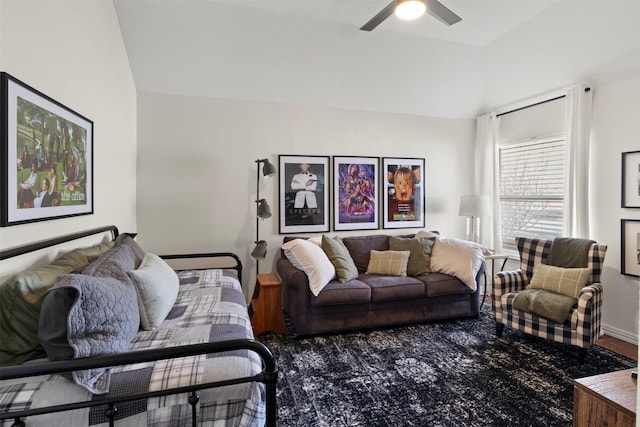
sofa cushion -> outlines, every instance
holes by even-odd
[[[376,275],[365,274],[360,276],[360,280],[367,284],[371,289],[371,302],[373,303],[397,300],[423,298],[425,295],[425,287],[424,283],[416,278],[411,277]]]
[[[128,272],[128,274],[134,283],[137,296],[141,323],[143,329],[148,331],[158,328],[172,308],[175,303],[178,294],[179,286],[179,279],[175,271],[162,259],[158,256],[147,252],[139,268]]]
[[[329,282],[318,296],[311,296],[311,306],[317,306],[342,305],[349,304],[368,304],[371,300],[371,287],[356,278],[345,283],[341,283],[335,280]]]
[[[336,270],[336,275],[339,282],[344,283],[358,277],[358,271],[348,251],[341,238],[337,236],[333,238],[323,235],[321,242],[321,246]]]
[[[434,297],[453,294],[466,294],[475,292],[458,279],[450,275],[439,273],[432,273],[416,277],[425,283],[426,297]]]
[[[408,272],[406,272],[410,251],[380,251],[372,250],[371,252],[369,264],[367,270],[367,274],[375,274],[395,276],[406,276]]]
[[[335,268],[321,247],[304,239],[295,239],[287,242],[282,245],[286,258],[297,268],[304,271],[308,277],[309,285],[311,291],[316,297],[320,293],[325,286],[335,277]]]
[[[369,236],[351,236],[343,238],[343,243],[347,248],[360,274],[366,272],[369,264],[371,250],[384,251],[389,250],[389,240],[387,235],[373,235]]]
[[[574,298],[578,298],[581,289],[587,285],[592,273],[592,268],[563,268],[539,263],[534,266],[533,274],[530,284],[526,287],[529,289],[541,289],[558,293]]]
[[[435,238],[409,238],[393,236],[389,236],[389,249],[395,251],[410,251],[410,255],[407,266],[407,275],[412,276],[417,276],[431,272],[430,265],[430,258],[433,246],[435,242]]]
[[[38,336],[51,361],[62,360],[122,352],[127,350],[138,329],[140,321],[135,290],[130,282],[124,282],[108,277],[97,277],[80,274],[69,274],[58,277],[54,286],[46,296],[42,306],[39,324]],[[95,394],[103,394],[109,392],[110,372],[109,368],[97,368],[88,370],[74,371],[72,377],[75,382]]]

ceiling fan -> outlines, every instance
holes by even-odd
[[[452,25],[463,19],[457,15],[437,0],[394,0],[364,25],[359,29],[365,31],[371,31],[375,28],[395,12],[400,17],[404,19],[411,19],[416,18],[426,11],[428,13],[442,22],[447,25]],[[403,12],[414,11],[416,13],[408,17],[403,17]]]

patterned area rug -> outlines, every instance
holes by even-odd
[[[597,346],[591,347],[583,364],[578,364],[576,352],[568,347],[528,336],[507,328],[502,338],[497,338],[490,308],[486,303],[479,318],[438,322],[386,329],[303,338],[266,333],[258,337],[273,350],[280,372],[277,395],[278,426],[570,426],[572,421],[573,391],[572,381],[577,378],[634,367],[636,362]]]

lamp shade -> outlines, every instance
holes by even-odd
[[[491,216],[492,213],[491,208],[490,199],[488,195],[463,195],[460,200],[459,215],[460,216],[476,217]]]
[[[410,20],[415,19],[425,13],[426,9],[425,0],[398,0],[397,5],[395,9],[395,13],[398,18],[406,20]]]
[[[276,173],[276,169],[274,165],[270,163],[268,159],[264,159],[260,161],[263,162],[263,176],[267,177]]]
[[[257,216],[260,218],[264,219],[268,218],[272,216],[272,212],[270,207],[266,199],[261,199],[257,201]]]
[[[251,256],[256,259],[263,259],[266,257],[267,251],[267,245],[266,241],[262,240],[258,241],[255,247],[251,253]]]

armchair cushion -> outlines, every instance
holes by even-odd
[[[578,297],[581,289],[587,284],[591,276],[592,272],[592,268],[566,268],[558,267],[542,264],[538,264],[534,267],[534,271],[528,289],[541,289],[558,293],[574,298]]]

